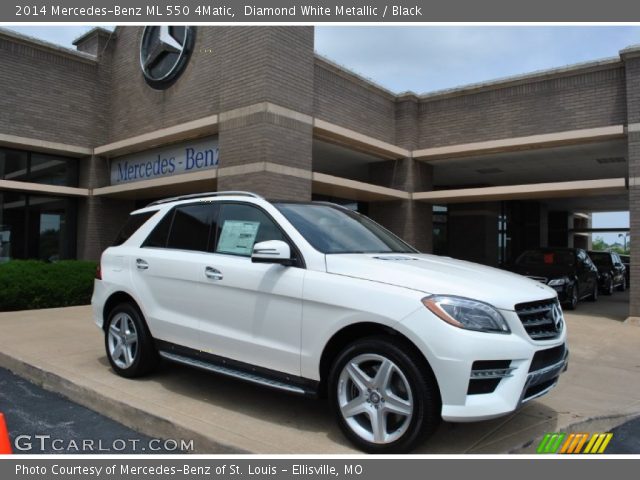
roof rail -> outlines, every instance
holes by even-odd
[[[147,207],[158,205],[175,201],[194,199],[216,196],[245,196],[260,199],[264,198],[252,192],[242,191],[221,191],[219,192],[207,192],[192,194],[184,195],[173,197],[168,198],[155,201],[147,205]]]

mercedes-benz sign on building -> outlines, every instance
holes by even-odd
[[[627,48],[614,58],[433,93],[393,93],[314,54],[313,27],[242,27],[126,26],[111,31],[95,28],[75,41],[76,50],[64,49],[2,29],[0,36],[0,262],[13,258],[96,258],[109,245],[130,211],[160,197],[212,190],[249,190],[270,198],[302,200],[329,199],[363,211],[422,250],[497,266],[508,262],[525,249],[544,245],[588,247],[591,211],[631,210],[631,249],[640,250],[640,48]],[[640,267],[632,262],[630,315],[640,317]]]

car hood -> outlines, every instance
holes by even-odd
[[[515,304],[553,298],[557,295],[554,290],[540,283],[513,273],[473,263],[450,258],[426,254],[330,254],[325,256],[328,273],[347,276],[413,289],[429,294],[442,294],[459,296],[476,299],[490,304],[499,309],[513,310]]]
[[[510,269],[514,272],[526,276],[530,276],[545,277],[549,279],[567,276],[571,277],[575,275],[574,267],[562,265],[515,265]]]

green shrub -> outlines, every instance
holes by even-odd
[[[61,307],[86,304],[90,303],[96,266],[96,262],[68,260],[50,263],[34,260],[14,260],[0,264],[0,311],[9,311]]]

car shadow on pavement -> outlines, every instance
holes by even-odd
[[[158,370],[150,376],[130,381],[139,382],[154,382],[166,390],[177,408],[206,417],[210,406],[212,415],[220,415],[220,410],[237,418],[239,432],[248,431],[259,437],[261,432],[277,426],[278,433],[287,437],[282,446],[295,441],[300,449],[308,447],[303,453],[343,453],[354,452],[353,448],[340,431],[326,400],[307,398],[271,389],[212,373],[168,362],[162,362]],[[553,430],[556,424],[557,412],[540,403],[533,401],[513,414],[489,421],[468,423],[441,423],[434,434],[418,447],[414,453],[505,453],[518,448],[545,433]],[[107,357],[101,357],[99,362],[109,368]]]
[[[568,316],[575,316],[596,317],[605,320],[612,320],[620,322],[624,322],[629,316],[629,290],[622,292],[614,291],[613,295],[606,295],[600,294],[596,302],[586,301],[581,301],[575,311],[570,311],[565,309],[564,313]]]

